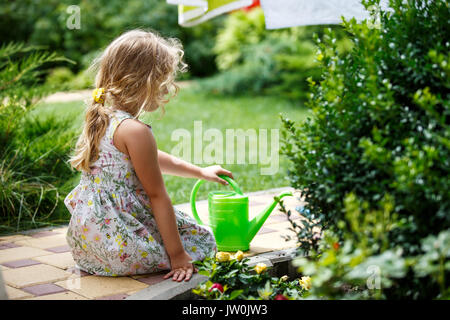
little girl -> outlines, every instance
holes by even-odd
[[[228,184],[217,175],[222,174],[233,178],[231,172],[217,165],[201,168],[170,155],[158,149],[150,126],[138,120],[142,112],[154,111],[169,100],[164,97],[170,92],[177,94],[178,88],[174,82],[176,72],[185,70],[186,66],[182,60],[184,52],[176,39],[165,39],[154,33],[134,29],[121,35],[108,46],[96,64],[98,69],[92,103],[86,110],[84,127],[76,145],[75,153],[70,160],[71,166],[82,172],[80,183],[69,193],[64,202],[70,213],[71,217],[66,238],[77,266],[84,271],[95,275],[112,276],[142,274],[171,269],[164,277],[178,281],[189,280],[195,270],[191,262],[202,259],[216,248],[214,236],[209,228],[199,225],[189,216],[173,207],[164,184],[162,173],[208,180]]]

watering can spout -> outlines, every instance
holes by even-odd
[[[249,222],[249,227],[248,240],[250,243],[260,229],[273,210],[276,206],[278,202],[275,200],[258,215]],[[286,196],[293,196],[292,192],[288,191],[286,191],[278,195],[279,200],[280,199]]]

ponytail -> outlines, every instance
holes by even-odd
[[[104,135],[109,124],[109,116],[111,112],[109,109],[104,106],[105,94],[103,90],[100,95],[96,88],[93,95],[93,100],[86,110],[83,130],[76,144],[75,151],[75,155],[68,160],[71,166],[79,171],[91,172],[90,165],[93,162],[97,160],[99,153],[99,146],[101,139]]]

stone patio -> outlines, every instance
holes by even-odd
[[[121,277],[104,277],[91,275],[76,269],[68,246],[65,239],[67,226],[34,230],[0,237],[0,267],[7,294],[9,299],[52,300],[120,300],[128,298],[142,290],[151,291],[151,287],[163,282],[171,282],[171,279],[163,280],[164,272],[144,275]],[[287,235],[296,236],[293,232],[289,230],[290,224],[285,214],[279,211],[277,206],[253,240],[249,251],[245,252],[245,256],[256,256],[279,250],[293,248],[297,245],[295,240],[286,241],[283,237]],[[249,193],[250,219],[259,213],[273,201],[273,197],[286,190],[295,191],[289,187],[285,187],[257,192]],[[295,192],[293,197],[287,197],[283,198],[286,208],[291,210],[293,219],[301,219],[300,215],[295,211],[295,207],[302,204],[298,199],[299,193]],[[197,201],[197,209],[203,221],[208,221],[207,200]],[[185,203],[174,206],[191,215],[190,203]]]

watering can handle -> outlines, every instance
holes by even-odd
[[[205,181],[206,180],[200,179],[199,179],[194,186],[191,192],[190,200],[192,213],[197,222],[201,225],[205,225],[204,224],[200,218],[196,209],[196,195],[199,188]],[[217,175],[228,182],[234,190],[236,192],[241,195],[243,195],[243,193],[239,187],[239,185],[232,179],[227,176],[223,175]]]

